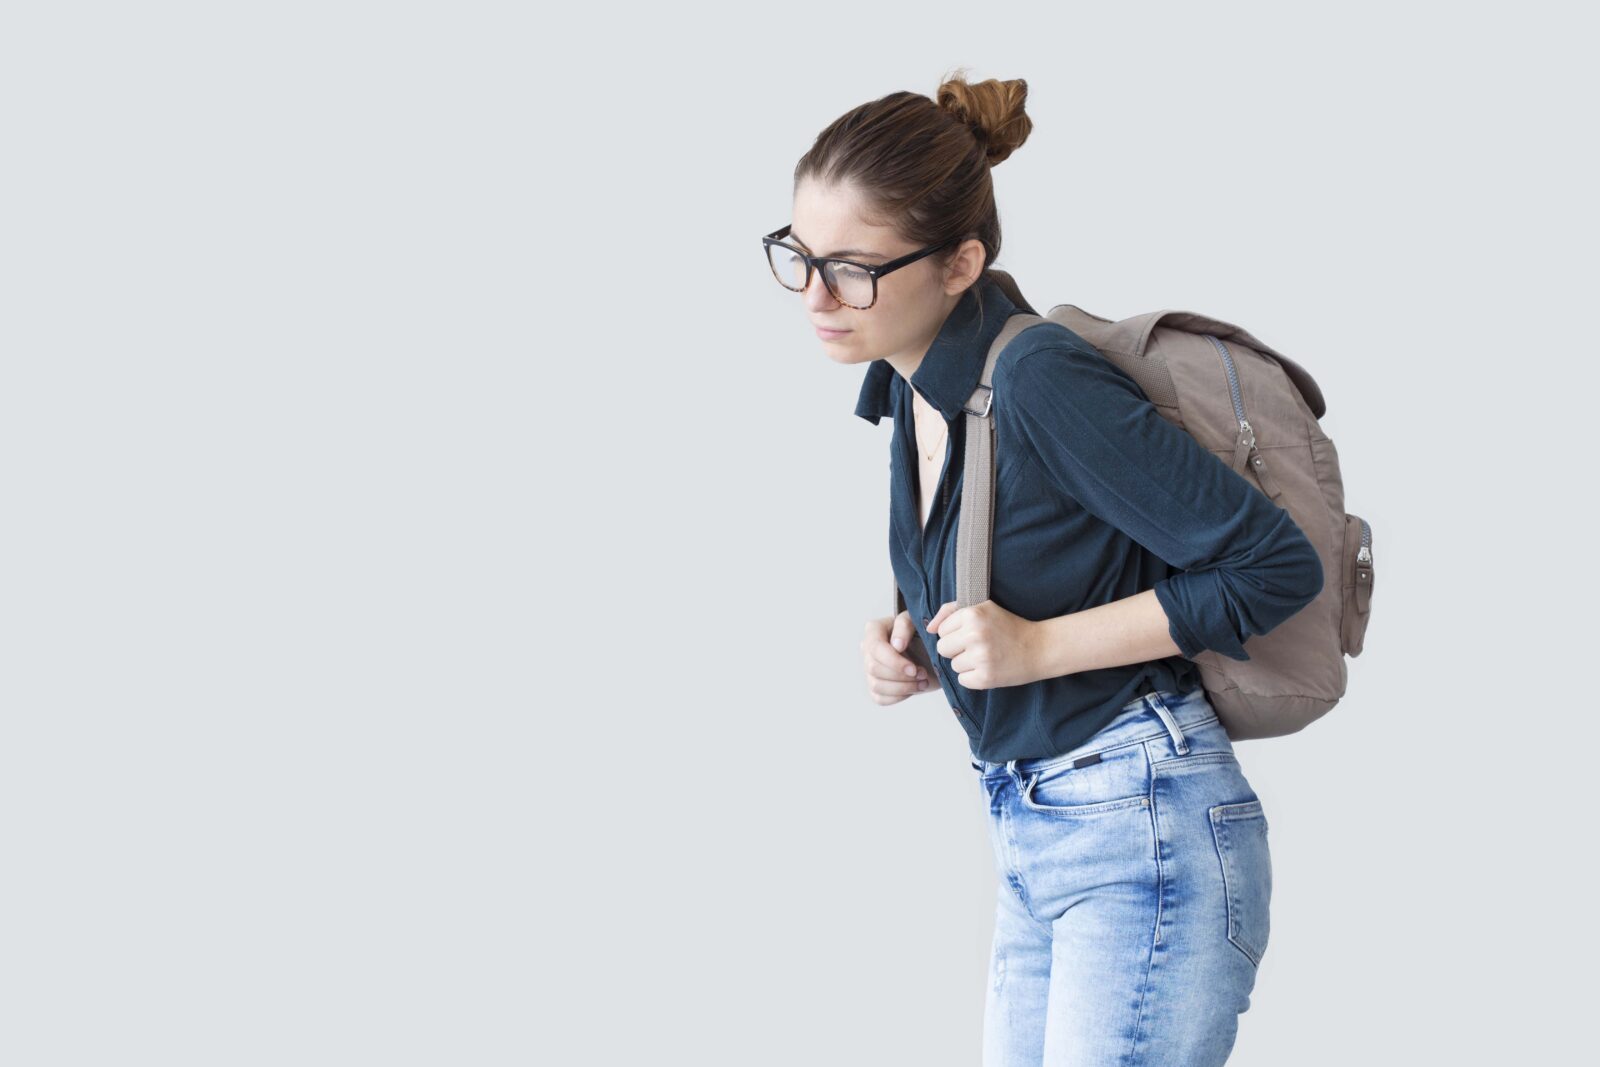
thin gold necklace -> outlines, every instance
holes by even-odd
[[[939,444],[942,444],[948,431],[948,425],[941,416],[939,418],[942,428],[938,441],[923,452],[925,459],[931,462],[934,457],[933,453]],[[919,448],[921,448],[921,441],[919,437],[918,442]]]

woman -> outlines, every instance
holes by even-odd
[[[1208,648],[1244,660],[1243,640],[1269,630],[1317,597],[1323,573],[1315,550],[1287,513],[1159,413],[1136,384],[1067,327],[1048,322],[1021,332],[1001,353],[991,381],[997,448],[990,600],[956,609],[956,531],[961,499],[964,405],[973,402],[988,348],[1016,306],[991,270],[1001,242],[990,172],[1028,137],[1024,80],[968,82],[955,75],[931,98],[902,91],[861,106],[828,125],[796,167],[792,223],[764,238],[774,275],[795,291],[831,359],[867,367],[855,413],[871,422],[892,418],[890,556],[908,610],[870,622],[862,645],[870,695],[880,705],[939,689],[965,731],[985,800],[1000,886],[984,1021],[983,1063],[1202,1066],[1227,1060],[1267,942],[1271,879],[1265,816],[1189,658]]]

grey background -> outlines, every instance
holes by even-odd
[[[1274,934],[1232,1063],[1556,1060],[1584,1031],[1594,692],[1591,448],[1593,261],[1592,63],[1556,5],[1443,5],[971,6],[582,8],[538,16],[526,4],[310,4],[10,5],[0,22],[0,319],[4,663],[0,675],[0,1058],[8,1064],[616,1063],[679,1056],[715,1064],[976,1063],[996,878],[962,734],[937,694],[881,709],[867,699],[857,645],[866,619],[887,613],[887,432],[851,415],[862,370],[834,365],[759,260],[757,237],[788,220],[791,168],[821,127],[844,110],[898,88],[931,93],[946,71],[1029,80],[1033,137],[995,172],[1008,268],[1036,304],[1074,303],[1111,317],[1176,306],[1236,321],[1311,368],[1327,395],[1352,509],[1374,525],[1376,611],[1345,702],[1304,735],[1239,746],[1274,828]]]

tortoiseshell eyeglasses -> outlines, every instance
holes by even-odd
[[[809,285],[813,269],[820,270],[827,290],[841,304],[859,310],[870,308],[876,303],[878,279],[893,271],[917,261],[958,241],[959,237],[913,252],[880,265],[873,265],[836,257],[817,257],[780,239],[789,235],[792,223],[762,237],[764,250],[773,275],[786,289],[803,293]]]

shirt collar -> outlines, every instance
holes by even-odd
[[[955,419],[980,383],[988,349],[1016,308],[996,282],[984,279],[968,287],[948,316],[925,356],[910,378],[910,384],[949,421]],[[859,393],[855,414],[876,425],[883,416],[894,417],[889,385],[896,372],[886,359],[880,358],[870,362]],[[979,290],[983,304],[979,308]]]

